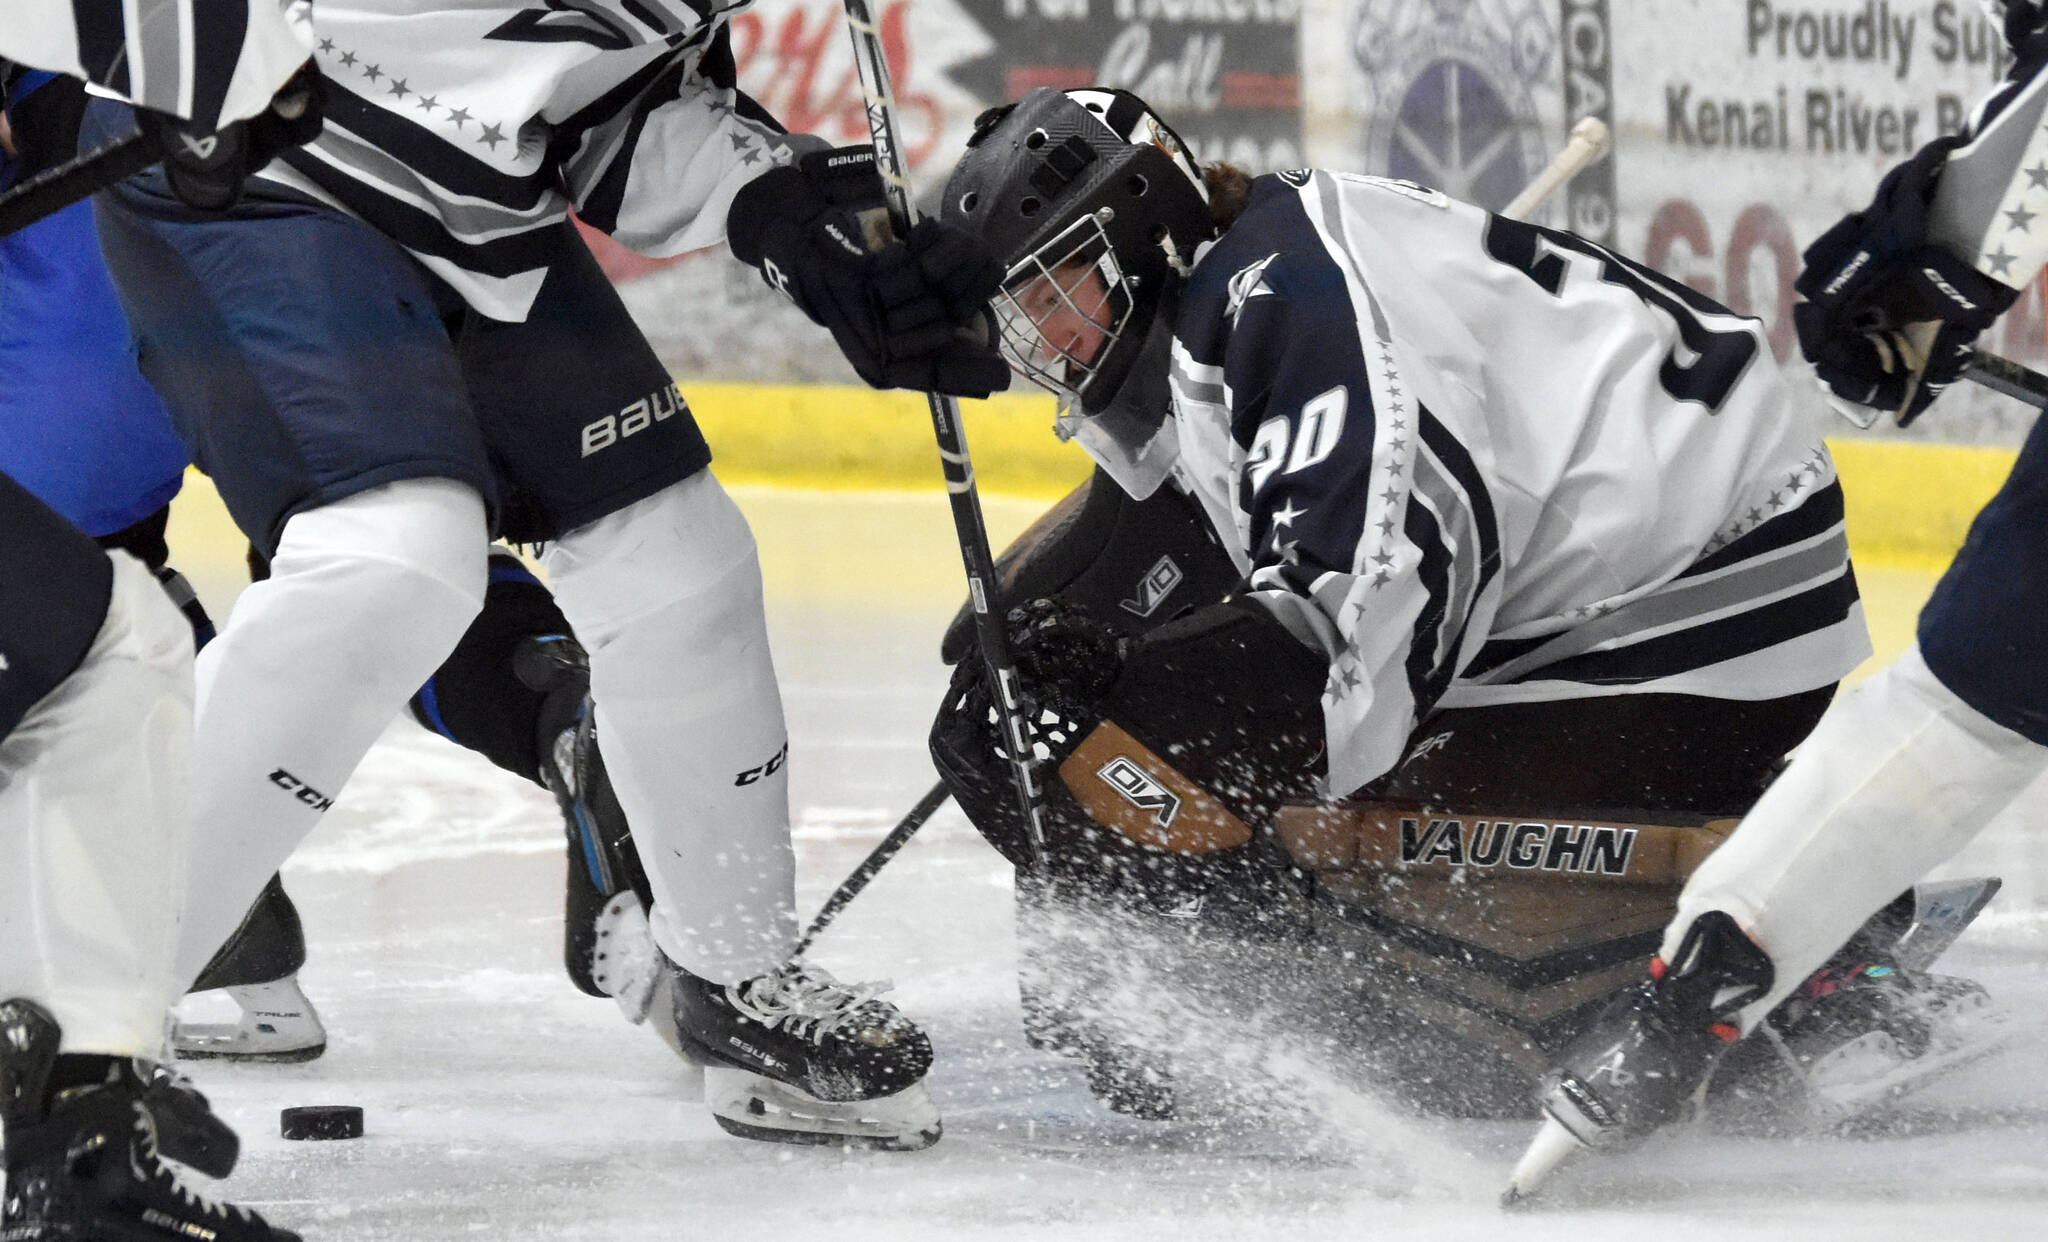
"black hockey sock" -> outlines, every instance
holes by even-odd
[[[494,550],[490,559],[490,576],[483,608],[446,661],[410,701],[411,710],[422,725],[489,759],[493,764],[539,783],[539,717],[547,695],[530,687],[515,673],[513,656],[522,639],[570,635],[569,628],[551,593],[511,553]]]
[[[169,556],[166,535],[170,509],[166,505],[150,515],[118,531],[96,537],[96,542],[104,549],[126,551],[138,558],[153,571],[162,569],[167,563]]]
[[[0,678],[0,737],[4,737],[39,702],[79,666],[104,624],[113,585],[112,564],[91,540],[11,478],[0,473],[0,560],[0,649],[7,675]]]

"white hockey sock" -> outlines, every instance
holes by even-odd
[[[185,981],[194,979],[239,923],[264,884],[313,828],[376,738],[451,650],[481,606],[486,576],[487,526],[483,502],[471,488],[445,479],[412,479],[381,486],[288,519],[268,579],[244,591],[222,631],[199,658],[192,892],[177,963]]]
[[[1959,849],[2013,800],[2048,763],[2048,750],[1986,719],[1939,683],[1915,648],[1836,703],[1735,833],[1690,877],[1660,952],[1669,957],[1694,918],[1709,910],[1726,911],[1770,954],[1775,973],[1773,990],[1742,1013],[1746,1030],[1810,976],[1869,916]]]
[[[190,627],[145,566],[125,553],[114,553],[113,587],[106,617],[79,668],[33,708],[0,746],[0,998],[27,997],[48,1009],[62,1028],[64,1050],[153,1057],[160,1054],[166,1012],[184,987],[172,960],[189,845],[187,816],[193,697]]]
[[[708,470],[577,530],[552,545],[544,558],[560,605],[589,653],[600,746],[657,900],[652,922],[656,942],[674,961],[702,977],[727,982],[761,973],[783,962],[795,944],[794,869],[788,823],[787,733],[768,643],[756,546],[742,515]]]

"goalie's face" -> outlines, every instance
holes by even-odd
[[[1076,262],[1031,279],[1015,300],[1036,331],[1039,360],[1049,366],[1057,365],[1070,374],[1089,371],[1108,338],[1110,326],[1109,296],[1105,283],[1094,267]]]
[[[1017,372],[1063,398],[1062,406],[1077,405],[1130,318],[1132,282],[1124,281],[1114,255],[1091,220],[1084,219],[1077,231],[1082,237],[1043,248],[1013,265],[996,300],[1003,353]]]

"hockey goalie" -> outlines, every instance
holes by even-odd
[[[1483,211],[1405,181],[1305,170],[1255,178],[1197,160],[1144,101],[1121,90],[1039,90],[982,117],[941,198],[947,217],[995,249],[1008,273],[995,305],[1010,366],[1060,398],[1058,421],[1102,469],[1006,555],[1004,601],[1048,796],[1046,841],[1028,840],[980,671],[957,627],[947,653],[960,663],[931,739],[938,769],[981,832],[1017,866],[1026,1019],[1036,1043],[1083,1059],[1099,1096],[1127,1112],[1166,1115],[1246,1040],[1293,1039],[1365,1082],[1431,1109],[1474,1115],[1525,1113],[1550,1053],[1642,969],[1686,877],[1751,805],[1869,648],[1842,524],[1842,494],[1811,404],[1795,400],[1758,323],[1586,239]],[[1838,1118],[1981,1049],[1991,1013],[1981,987],[1924,970],[1987,893],[1979,884],[1898,899],[1801,987],[1720,1081],[1721,1113]]]
[[[955,673],[930,741],[942,778],[976,827],[1014,866],[1025,1031],[1037,1048],[1078,1059],[1103,1104],[1140,1117],[1174,1117],[1188,1091],[1215,1101],[1247,1039],[1308,1049],[1357,1085],[1434,1112],[1465,1116],[1527,1115],[1545,1060],[1637,974],[1690,871],[1721,842],[1809,722],[1796,718],[1780,732],[1744,734],[1740,707],[1682,724],[1620,698],[1437,711],[1421,722],[1394,772],[1342,800],[1324,794],[1323,663],[1306,645],[1275,641],[1232,600],[1242,584],[1190,498],[1172,487],[1135,502],[1100,472],[1041,519],[1001,559],[1016,653],[1048,782],[1048,839],[1042,863],[1030,849],[964,609],[942,644]],[[1996,881],[1969,879],[1903,893],[1789,999],[1716,1079],[1711,1115],[1748,1128],[1841,1124],[1998,1045],[2003,1023],[1978,984],[1927,970],[1997,889]]]

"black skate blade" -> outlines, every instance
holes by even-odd
[[[714,1112],[713,1118],[722,1129],[735,1136],[752,1140],[806,1146],[905,1152],[924,1150],[936,1144],[943,1135],[943,1124],[902,1135],[847,1135],[752,1126]]]
[[[324,1042],[300,1048],[276,1051],[252,1052],[223,1048],[219,1049],[180,1047],[175,1052],[176,1060],[215,1060],[254,1064],[295,1064],[313,1061],[324,1055],[328,1044]]]

